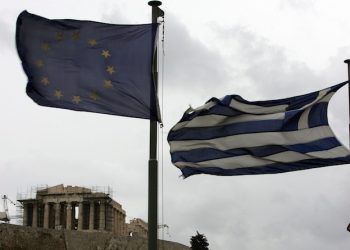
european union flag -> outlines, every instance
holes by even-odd
[[[152,64],[155,46],[155,40],[158,24],[128,25],[115,25],[89,21],[67,20],[51,20],[23,11],[19,16],[17,21],[16,40],[18,53],[22,61],[24,70],[28,77],[28,82],[26,90],[27,94],[39,105],[60,108],[139,118],[159,120],[157,96],[152,74]]]

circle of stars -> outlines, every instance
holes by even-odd
[[[82,38],[79,29],[68,34],[62,31],[58,31],[54,33],[54,38],[56,42],[61,42],[70,37],[74,41],[78,41]],[[41,50],[46,53],[47,53],[53,50],[53,44],[45,41],[41,43]],[[112,57],[110,50],[105,48],[100,51],[100,55],[108,64],[108,60]],[[105,70],[107,75],[111,76],[116,73],[116,69],[114,65],[107,64]],[[103,85],[104,89],[109,90],[113,88],[113,84],[112,80],[107,78],[103,81]],[[98,42],[96,38],[91,38],[86,41],[90,48],[97,48]],[[53,95],[57,100],[61,100],[64,96],[63,92],[59,89],[54,89]],[[51,83],[49,77],[45,75],[41,77],[40,83],[44,86],[49,86]],[[78,105],[83,101],[82,97],[79,95],[72,95],[71,102]],[[44,60],[38,58],[35,62],[35,66],[39,69],[43,69],[45,66]],[[91,91],[88,96],[91,100],[96,101],[100,98],[96,91]]]

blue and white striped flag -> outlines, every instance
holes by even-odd
[[[350,163],[350,151],[338,141],[328,124],[327,111],[328,103],[335,92],[349,82],[347,81],[334,86],[308,94],[294,97],[276,100],[250,102],[237,95],[228,95],[221,99],[213,98],[199,108],[187,110],[180,121],[170,131],[168,137],[172,161],[182,172],[184,177],[203,173],[207,174],[228,176],[233,175],[270,174]]]

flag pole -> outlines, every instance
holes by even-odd
[[[349,148],[350,146],[350,82],[348,84],[348,92],[349,108]],[[347,59],[343,62],[347,64],[348,68],[348,80],[350,81],[350,59]]]
[[[158,172],[157,149],[157,135],[158,123],[155,117],[150,120],[150,153],[149,157],[148,188],[148,250],[157,250],[158,248],[157,239],[158,241]],[[152,7],[152,23],[157,23],[158,17],[163,15],[163,11],[159,7],[162,3],[159,1],[149,1],[148,5]],[[153,61],[152,71],[155,87],[156,92],[158,88],[158,59],[157,61],[158,53],[156,46]]]

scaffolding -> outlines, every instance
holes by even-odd
[[[108,195],[109,197],[113,199],[114,197],[114,191],[112,187],[108,186],[92,186],[88,189],[90,189],[92,193],[103,193]]]
[[[36,197],[37,192],[48,188],[48,185],[46,184],[42,185],[39,185],[28,187],[24,190],[19,190],[21,191],[17,192],[17,200],[31,199],[35,199]]]
[[[35,199],[38,191],[48,188],[48,185],[44,184],[43,185],[39,185],[28,187],[27,187],[23,190],[18,191],[16,197],[16,201],[15,205],[16,209],[16,215],[11,218],[15,220],[12,223],[12,224],[23,225],[23,207],[21,203],[17,200],[30,199]]]
[[[112,201],[114,197],[114,192],[112,187],[108,186],[91,186],[90,188],[92,193],[103,193],[109,196],[109,197]],[[106,230],[111,231],[112,231],[113,225],[113,212],[111,208],[110,207],[106,207],[105,217],[106,229]],[[97,221],[96,223],[98,223]]]
[[[24,210],[22,204],[17,200],[24,200],[37,199],[37,193],[46,189],[51,188],[46,184],[42,185],[39,185],[28,187],[23,190],[17,192],[16,213],[15,220],[16,220],[15,224],[23,225],[23,216]],[[114,193],[112,186],[91,186],[89,187],[84,187],[85,191],[88,190],[88,193],[102,193],[108,196],[110,198],[106,201],[114,203],[116,201],[113,201]],[[111,231],[113,227],[113,217],[114,215],[112,209],[106,207],[105,217],[106,229]],[[78,218],[78,208],[77,204],[74,204],[74,208],[75,212],[74,211],[75,222]],[[85,214],[87,218],[90,208],[86,203],[84,208]],[[95,225],[99,225],[99,221],[95,220]],[[83,225],[84,229],[86,229],[87,225]],[[43,209],[42,207],[38,207],[38,209]],[[95,213],[99,212],[98,208]],[[40,225],[40,217],[39,220]],[[72,223],[75,224],[77,223]]]

